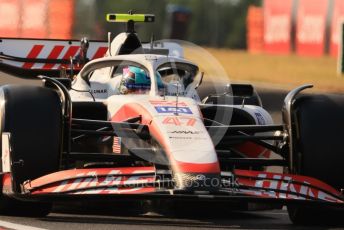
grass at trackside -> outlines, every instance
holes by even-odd
[[[344,76],[342,77],[338,76],[336,71],[337,65],[336,59],[328,56],[320,57],[316,58],[312,57],[300,57],[293,54],[285,56],[262,54],[250,54],[245,51],[237,51],[225,49],[218,49],[208,48],[207,50],[220,62],[230,77],[231,80],[238,81],[245,81],[280,84],[288,90],[298,85],[309,83],[314,84],[314,91],[324,91],[338,93],[344,93]]]

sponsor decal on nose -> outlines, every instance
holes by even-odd
[[[172,113],[189,114],[193,114],[190,108],[188,107],[180,107],[164,106],[155,106],[156,111],[159,113]]]

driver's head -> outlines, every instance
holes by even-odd
[[[151,80],[149,76],[145,70],[139,67],[131,66],[127,66],[129,67],[123,68],[122,78],[120,83],[119,90],[121,94],[145,94],[150,90],[151,86]],[[158,88],[163,87],[160,75],[157,76]]]
[[[141,68],[133,66],[129,66],[123,69],[122,79],[121,80],[119,90],[121,94],[128,94],[132,93],[139,94],[144,94],[148,91],[150,90],[151,83],[150,78],[147,74],[146,71]]]

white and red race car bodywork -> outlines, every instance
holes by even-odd
[[[68,91],[56,80],[45,77],[41,77],[46,81],[58,86],[61,99],[65,104],[70,103],[76,111],[81,104],[86,106],[90,115],[95,104],[105,108],[106,114],[102,119],[90,119],[71,116],[72,110],[66,106],[63,111],[66,115],[65,130],[71,129],[72,136],[64,135],[64,142],[74,143],[88,135],[99,135],[100,137],[82,142],[81,146],[93,145],[96,149],[105,143],[110,142],[110,151],[81,155],[95,160],[80,160],[85,164],[67,164],[50,174],[20,182],[20,189],[14,188],[13,165],[11,158],[10,133],[3,133],[2,146],[2,189],[4,194],[26,200],[44,200],[64,197],[106,199],[124,196],[128,198],[143,199],[153,198],[162,199],[195,199],[252,202],[306,203],[315,203],[327,206],[344,207],[344,198],[340,191],[314,178],[282,173],[282,167],[272,173],[270,166],[274,165],[285,166],[286,161],[274,151],[289,152],[280,146],[288,146],[290,133],[285,125],[274,125],[270,114],[258,104],[247,104],[223,103],[211,104],[201,100],[197,93],[197,85],[193,83],[184,86],[182,82],[164,81],[169,76],[161,76],[166,90],[163,94],[159,89],[156,75],[170,69],[175,76],[181,71],[192,73],[192,81],[198,73],[198,66],[182,58],[182,50],[180,46],[170,44],[173,55],[145,53],[140,45],[141,53],[137,54],[137,47],[130,51],[136,54],[124,54],[120,53],[127,40],[134,33],[122,33],[113,40],[109,50],[102,42],[91,44],[88,54],[89,62],[83,66],[71,84]],[[46,70],[56,69],[66,65],[66,60],[80,52],[74,42],[2,39],[1,49],[7,54],[3,64],[26,69]],[[124,94],[118,89],[121,75],[117,70],[121,65],[131,65],[143,67],[150,77],[151,83],[150,90],[144,94]],[[61,63],[34,63],[36,59],[62,59]],[[20,42],[24,48],[17,50],[3,48]],[[118,163],[127,157],[131,163],[123,166]],[[91,161],[102,162],[99,167],[88,165]],[[73,153],[73,145],[71,149],[63,147],[66,155]],[[240,167],[241,163],[252,164],[255,170],[250,167]],[[97,126],[91,130],[85,129],[83,125]],[[215,109],[211,117],[207,117],[207,111]],[[241,119],[231,122],[231,116],[235,117]],[[215,119],[218,109],[221,119]],[[291,100],[297,94],[293,92],[290,96]],[[149,136],[143,142],[141,136]],[[218,97],[226,95],[231,92],[226,92]],[[13,58],[15,55],[25,59]]]

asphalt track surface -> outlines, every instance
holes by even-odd
[[[311,227],[299,227],[293,226],[289,219],[285,209],[279,210],[257,211],[244,212],[238,211],[226,211],[219,215],[214,215],[207,209],[201,210],[200,214],[196,214],[191,212],[183,216],[167,215],[162,215],[158,213],[152,213],[138,212],[134,209],[124,212],[127,208],[119,207],[116,209],[115,204],[109,208],[109,204],[102,206],[96,206],[85,203],[77,206],[72,206],[64,204],[55,205],[53,212],[46,217],[42,218],[35,218],[4,216],[0,216],[0,229],[69,229],[80,229],[84,230],[89,229],[138,229],[142,230],[147,229],[156,229],[160,230],[167,229],[329,229],[344,229],[344,224],[334,224],[331,222],[326,226],[319,227],[315,226]],[[265,108],[272,114],[276,123],[281,123],[280,111],[283,100],[287,92],[283,90],[279,89],[264,88],[258,87],[257,90],[261,97]],[[0,85],[7,84],[22,84],[36,85],[40,83],[32,80],[25,80],[0,72]]]

